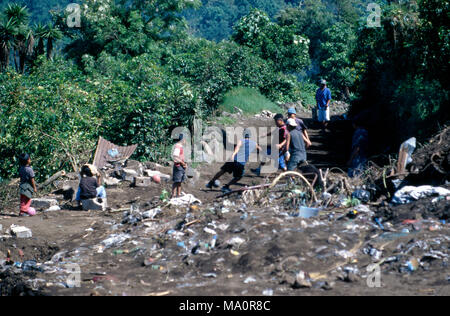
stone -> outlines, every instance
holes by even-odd
[[[81,201],[83,210],[88,211],[102,211],[106,210],[107,206],[107,201],[106,199],[102,199],[102,203],[99,202],[97,198],[95,199],[83,200]]]
[[[186,176],[190,179],[192,179],[196,181],[200,178],[200,173],[196,170],[191,167],[188,167],[186,171]]]
[[[58,201],[55,199],[41,198],[37,198],[39,199],[34,199],[32,200],[31,207],[32,207],[38,210],[47,209],[51,208],[52,206],[56,206],[58,205]]]
[[[18,238],[31,238],[32,236],[32,232],[29,228],[22,226],[17,226],[13,224],[12,226],[11,224],[10,230],[12,235],[17,237]]]
[[[119,179],[110,177],[105,177],[103,180],[104,184],[108,187],[115,186],[119,185],[121,181]]]
[[[143,164],[138,161],[134,160],[127,160],[126,164],[125,169],[130,169],[136,171],[136,173],[139,175],[137,176],[142,176],[145,169],[143,165]]]
[[[152,182],[152,178],[148,177],[135,177],[134,182],[134,186],[137,187],[147,187],[151,186]]]
[[[296,276],[296,280],[294,284],[294,288],[311,288],[312,286],[312,284],[306,272],[300,271]]]
[[[122,169],[121,174],[122,174],[122,178],[124,181],[133,182],[135,178],[140,176],[140,174],[139,173],[132,169],[124,168],[126,169]]]

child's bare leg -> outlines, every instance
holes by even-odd
[[[177,189],[177,183],[174,183],[172,189],[172,198],[175,198],[176,197]]]

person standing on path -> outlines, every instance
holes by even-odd
[[[297,113],[295,108],[290,108],[288,111],[288,119],[286,120],[286,124],[287,124],[289,119],[294,119],[297,125],[296,128],[303,136],[303,139],[307,148],[311,146],[312,144],[310,140],[309,135],[307,129],[308,129],[304,122],[299,118],[297,117]]]
[[[20,211],[19,216],[32,216],[36,215],[36,210],[31,207],[32,199],[34,194],[37,193],[37,189],[35,179],[35,174],[31,165],[31,157],[27,154],[21,154],[19,157],[19,168],[20,184],[19,188],[20,200]]]
[[[178,142],[175,144],[172,156],[174,164],[173,169],[173,181],[172,194],[172,198],[176,198],[181,196],[182,190],[182,184],[186,178],[186,173],[187,165],[185,161],[184,146],[186,143],[183,133],[179,137]]]
[[[328,124],[330,120],[330,103],[332,99],[331,91],[330,90],[327,86],[327,81],[323,79],[320,82],[320,86],[316,93],[316,100],[318,111],[318,120],[322,125],[322,130],[325,131],[328,126]]]
[[[299,165],[306,162],[307,158],[304,136],[301,131],[297,129],[298,125],[295,119],[291,118],[287,122],[287,127],[290,133],[290,137],[288,143],[288,151],[290,154],[288,159],[287,170],[292,171],[296,170]]]

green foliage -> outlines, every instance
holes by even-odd
[[[398,111],[396,115],[398,119],[404,126],[404,133],[414,134],[418,137],[426,137],[428,132],[429,125],[428,122],[432,120],[439,122],[441,119],[440,114],[441,108],[450,103],[450,95],[448,90],[443,89],[438,80],[427,81],[417,76],[408,78],[400,83],[395,92],[391,102],[391,107],[398,107]]]
[[[272,100],[289,101],[296,97],[291,93],[296,84],[296,79],[283,73],[274,71],[273,63],[268,62],[253,54],[251,49],[229,42],[215,43],[192,38],[177,43],[167,60],[167,68],[173,73],[184,77],[189,82],[197,87],[201,106],[205,114],[213,113],[222,101],[225,93],[229,91],[232,87],[241,86],[256,88],[264,95]]]
[[[309,39],[295,32],[294,27],[283,27],[271,21],[267,14],[259,10],[255,9],[248,15],[242,18],[235,27],[235,32],[233,35],[233,40],[240,44],[251,48],[254,53],[266,60],[271,60],[278,71],[289,72],[301,72],[305,67],[309,65]]]
[[[148,2],[133,1],[124,6],[122,2],[83,0],[82,5],[82,27],[70,29],[65,23],[65,11],[55,15],[57,24],[37,25],[34,32],[37,40],[35,67],[28,75],[22,76],[12,71],[4,72],[0,78],[1,86],[0,101],[2,105],[0,115],[2,127],[0,174],[3,179],[15,176],[16,170],[15,157],[23,151],[31,153],[40,180],[60,169],[77,170],[80,164],[91,160],[97,139],[100,135],[119,145],[139,144],[135,158],[155,161],[165,159],[170,149],[170,132],[177,126],[191,126],[194,117],[205,117],[217,111],[226,93],[236,86],[253,88],[272,100],[283,101],[293,101],[299,95],[297,79],[278,70],[273,59],[266,60],[249,47],[232,42],[215,43],[186,36],[184,23],[179,14],[187,5],[186,1],[179,0]],[[292,44],[293,34],[271,23],[267,33],[287,60]],[[69,42],[65,49],[69,58],[65,60],[57,56],[53,63],[53,43],[64,35]],[[254,97],[263,105],[272,103],[258,93],[246,97]],[[285,68],[298,66],[302,61],[294,61],[297,55],[293,54],[292,65],[285,61]],[[278,30],[282,36],[280,41],[276,41],[275,34]],[[41,56],[45,51],[44,43],[47,41],[47,58]]]
[[[28,14],[22,5],[10,6],[0,18],[0,158],[0,180],[17,176],[16,156],[24,151],[31,153],[40,180],[61,169],[76,170],[80,164],[91,160],[97,139],[100,135],[120,145],[139,144],[135,159],[156,160],[165,159],[170,151],[170,132],[177,126],[191,126],[194,118],[209,117],[221,110],[234,112],[234,105],[242,108],[246,114],[254,114],[266,109],[275,112],[280,111],[275,102],[301,101],[309,107],[315,104],[316,79],[320,76],[328,78],[333,88],[342,91],[347,98],[354,90],[361,96],[354,106],[354,111],[366,109],[385,127],[376,134],[392,137],[396,134],[420,134],[430,122],[434,124],[448,120],[448,63],[449,57],[448,0],[419,0],[417,5],[400,5],[396,3],[383,8],[382,28],[368,28],[356,22],[364,17],[365,5],[372,1],[336,0],[275,1],[261,0],[203,0],[204,7],[194,14],[191,9],[199,6],[200,1],[172,0],[139,1],[117,0],[81,0],[81,28],[69,28],[66,23],[67,11],[54,12],[54,22],[29,28],[29,21],[42,20]],[[210,39],[222,39],[229,36],[234,25],[233,41],[214,42],[190,36],[183,14],[188,17],[194,34],[205,34]],[[40,12],[34,2],[21,1],[28,4],[29,12]],[[66,56],[58,56],[58,45],[63,43]],[[53,6],[54,0],[43,0],[41,6]],[[276,23],[272,18],[278,14]]]
[[[66,7],[70,3],[77,2],[72,0],[38,0],[40,1],[32,0],[15,0],[14,2],[27,7],[29,11],[32,15],[31,18],[31,22],[36,23],[43,23],[45,24],[51,21],[51,12],[56,10],[60,10]],[[9,0],[0,0],[0,9],[6,7],[10,2]]]
[[[289,1],[281,0],[230,0],[226,1],[220,0],[202,0],[202,6],[197,10],[187,10],[184,14],[192,31],[195,35],[209,40],[213,40],[218,42],[225,39],[229,39],[233,31],[233,27],[241,18],[250,13],[251,10],[255,8],[267,12],[270,17],[274,17],[280,10],[289,6]]]
[[[357,76],[357,72],[350,59],[356,43],[356,36],[350,25],[340,22],[338,22],[328,29],[324,31],[323,42],[321,46],[322,54],[322,61],[321,66],[327,80],[335,87],[344,93],[345,97],[349,98],[349,87],[353,86]]]
[[[80,61],[80,56],[87,54],[96,57],[103,52],[113,55],[128,55],[133,57],[151,51],[154,46],[155,41],[169,41],[186,36],[186,26],[179,14],[185,9],[198,5],[197,0],[189,1],[177,0],[134,1],[118,0],[114,1],[106,0],[83,0],[81,10],[81,28],[69,28],[65,22],[67,18],[67,12],[61,12],[58,16],[59,25],[73,40],[66,48],[66,52],[72,57]]]
[[[259,93],[256,89],[239,87],[233,89],[226,94],[223,102],[219,108],[229,113],[235,113],[237,112],[236,108],[242,110],[244,114],[248,115],[252,115],[256,114],[261,113],[262,110],[268,110],[274,113],[281,113],[283,110],[278,106]]]
[[[357,81],[360,98],[354,105],[353,112],[364,110],[368,111],[373,119],[380,118],[380,114],[384,114],[385,127],[379,137],[387,136],[391,139],[399,142],[410,136],[426,136],[441,124],[445,124],[449,118],[448,107],[448,67],[449,53],[444,34],[449,32],[449,15],[442,12],[446,9],[448,14],[448,1],[424,1],[416,3],[394,4],[383,7],[382,27],[373,29],[362,27],[358,33],[358,45],[353,54],[353,60],[365,70],[360,72],[361,77]]]
[[[60,169],[72,170],[73,165],[78,165],[88,160],[98,134],[98,128],[99,122],[96,118],[96,107],[95,98],[83,89],[82,83],[78,81],[80,72],[62,60],[58,60],[58,65],[46,62],[42,64],[37,72],[29,76],[23,76],[13,72],[7,72],[0,75],[0,127],[0,176],[5,178],[16,177],[17,168],[16,157],[23,152],[30,153],[38,174],[39,179],[56,172]]]
[[[324,2],[320,0],[305,0],[300,7],[294,8],[289,8],[279,13],[278,22],[281,26],[289,26],[293,28],[296,34],[302,34],[310,40],[310,54],[312,59],[315,60],[320,56],[320,45],[323,32],[333,24],[333,16],[332,11],[328,10]]]

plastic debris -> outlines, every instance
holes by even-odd
[[[22,226],[17,226],[13,224],[12,226],[11,224],[10,230],[12,235],[18,238],[31,238],[32,236],[32,232],[29,228]]]
[[[416,187],[412,186],[406,186],[395,193],[395,195],[391,201],[395,204],[405,204],[416,201],[420,199],[432,196],[437,195],[445,197],[450,196],[450,190],[443,188],[439,187],[425,186]]]
[[[202,202],[194,196],[191,194],[186,194],[181,197],[177,198],[174,198],[169,201],[169,205],[174,206],[181,206],[193,204],[200,204],[200,206]]]

